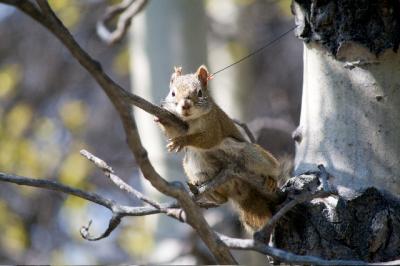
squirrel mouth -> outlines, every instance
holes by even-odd
[[[188,117],[192,114],[191,113],[187,111],[183,111],[181,114],[183,115],[181,116]]]

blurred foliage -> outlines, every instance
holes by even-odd
[[[127,46],[124,46],[122,49],[121,48],[117,54],[117,55],[113,61],[113,70],[121,76],[128,75],[130,70],[130,59],[129,50]]]
[[[254,0],[234,0],[235,4],[236,4],[244,6],[252,4],[256,1]]]
[[[32,118],[32,111],[31,107],[27,104],[23,103],[18,103],[10,110],[6,118],[6,123],[5,127],[6,131],[10,137],[15,139],[20,138],[27,129],[31,122]]]
[[[231,55],[234,60],[237,60],[245,56],[249,53],[249,50],[243,45],[238,42],[234,41],[232,41],[227,44],[227,48]]]
[[[88,223],[89,219],[87,212],[88,205],[89,205],[88,201],[84,200],[84,199],[72,196],[68,196],[65,201],[63,205],[62,210],[66,217],[71,217],[75,218],[70,220],[64,221],[67,227],[66,229],[71,237],[77,242],[81,242],[86,241],[81,236],[78,229],[83,225],[85,225]]]
[[[50,5],[67,28],[72,29],[73,29],[78,25],[80,18],[80,14],[79,7],[77,4],[77,0],[72,1],[70,0],[49,0]],[[73,2],[73,4],[70,3]]]
[[[21,67],[17,64],[8,64],[1,68],[0,69],[0,101],[11,97],[15,94],[15,89],[17,85],[20,81],[22,73],[21,72]]]
[[[89,163],[80,156],[78,149],[76,151],[69,154],[63,162],[60,168],[59,178],[61,182],[65,184],[73,187],[82,188],[90,169],[89,167]]]
[[[75,187],[95,189],[94,185],[88,185],[87,180],[92,168],[87,160],[80,156],[79,149],[90,147],[85,142],[89,112],[89,108],[86,101],[71,95],[65,97],[62,93],[63,84],[58,84],[56,89],[51,83],[41,83],[41,88],[33,88],[32,73],[50,73],[51,69],[59,66],[55,64],[41,62],[44,56],[39,53],[35,57],[34,48],[42,46],[45,50],[50,44],[39,44],[30,35],[26,34],[32,49],[32,61],[24,61],[31,56],[24,55],[26,48],[16,45],[24,42],[22,34],[19,41],[11,41],[8,50],[1,50],[7,48],[0,45],[0,51],[4,60],[0,61],[0,171],[18,175],[39,178],[59,179],[63,183]],[[16,262],[21,260],[29,249],[31,236],[30,228],[35,220],[35,211],[42,219],[51,213],[51,206],[58,206],[52,202],[41,202],[41,198],[46,197],[51,192],[29,187],[16,187],[7,185],[0,188],[0,258],[9,258],[8,262]],[[58,210],[74,221],[68,229],[71,233],[71,237],[76,241],[82,241],[77,228],[88,221],[87,212],[87,201],[73,197],[67,197],[62,208]],[[82,13],[80,9],[84,1],[54,0],[49,2],[66,26],[73,29],[79,26]],[[69,263],[68,255],[62,250],[56,248],[46,263],[55,262]],[[30,201],[35,202],[34,212],[29,214],[17,211],[23,209],[19,204],[28,204],[28,209]],[[8,188],[15,189],[12,193],[16,197],[8,198],[3,198],[3,193]],[[18,31],[24,28],[30,33],[32,24],[24,27],[19,26]],[[55,88],[58,92],[56,101],[51,96]],[[62,65],[63,75],[68,75],[69,70]],[[7,26],[3,24],[0,28],[0,32],[6,32]],[[5,59],[9,57],[20,57],[19,61]],[[47,80],[54,80],[58,83],[58,77],[48,77]],[[46,53],[51,54],[55,50],[47,49]],[[55,38],[46,32],[48,38]],[[58,56],[58,61],[62,62],[62,57]],[[18,36],[3,35],[14,38]],[[57,239],[55,232],[53,242]],[[57,223],[57,219],[53,219],[53,223]],[[22,198],[21,203],[16,198]],[[5,45],[5,39],[1,41]],[[40,79],[46,79],[43,75]],[[4,264],[8,260],[0,262]],[[39,38],[40,43],[44,40]]]
[[[24,252],[27,245],[27,234],[23,224],[19,216],[15,214],[9,209],[4,201],[0,201],[0,248],[9,254],[13,256],[20,256]]]
[[[80,128],[81,130],[86,122],[87,122],[88,114],[87,106],[80,100],[72,100],[66,102],[61,105],[59,109],[59,113],[60,117],[66,128],[73,132],[79,131]]]
[[[155,245],[151,230],[146,229],[145,217],[138,217],[137,219],[130,221],[129,225],[124,227],[118,239],[118,242],[123,249],[134,256],[140,258],[145,256],[149,251],[153,249]]]
[[[277,4],[281,10],[284,15],[290,17],[292,16],[291,9],[291,4],[292,0],[278,0],[277,3]]]

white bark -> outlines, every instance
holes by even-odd
[[[296,144],[295,174],[310,170],[315,170],[318,164],[324,164],[328,172],[334,176],[332,183],[337,186],[342,196],[350,195],[358,189],[373,186],[390,191],[395,195],[400,192],[400,162],[400,54],[388,50],[378,57],[369,53],[367,49],[353,43],[348,43],[340,48],[336,59],[317,44],[309,44],[304,46],[304,76],[303,93],[300,125],[296,133],[300,140]]]

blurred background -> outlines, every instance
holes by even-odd
[[[57,40],[41,26],[20,12],[0,3],[0,171],[31,177],[56,180],[70,186],[99,193],[122,204],[142,205],[121,192],[84,158],[79,155],[79,149],[86,149],[108,162],[124,180],[148,195],[161,201],[170,200],[155,192],[142,177],[128,148],[119,118],[106,96],[94,81]],[[262,46],[295,25],[290,10],[290,0],[151,0],[142,13],[135,17],[128,35],[118,44],[110,46],[102,42],[96,34],[96,23],[107,7],[120,1],[90,0],[52,0],[50,4],[81,45],[91,56],[100,61],[104,69],[117,83],[152,102],[158,103],[167,95],[170,75],[174,66],[182,66],[185,73],[194,72],[200,64],[206,64],[211,72],[215,72]],[[93,219],[92,234],[99,234],[106,228],[111,214],[107,209],[74,197],[45,190],[0,183],[0,264],[145,264],[210,264],[214,262],[205,247],[188,226],[163,216],[125,218],[120,226],[107,238],[94,243],[81,239],[79,228]],[[277,156],[293,155],[295,147],[290,135],[299,121],[302,79],[302,43],[291,33],[269,48],[245,61],[216,75],[209,85],[217,102],[232,117],[247,123],[256,136],[259,143]],[[144,145],[157,170],[168,180],[185,180],[179,155],[166,154],[165,140],[154,124],[152,117],[135,108],[135,113]],[[247,237],[229,205],[204,212],[208,221],[217,231],[236,237]],[[266,264],[266,258],[254,252],[234,252],[241,264]]]

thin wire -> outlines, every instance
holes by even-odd
[[[209,75],[208,79],[212,79],[215,75],[237,64],[238,64],[252,56],[260,52],[273,44],[295,29],[298,27],[296,26],[293,27],[280,35],[271,41],[267,43],[263,46],[254,51],[235,62]]]

